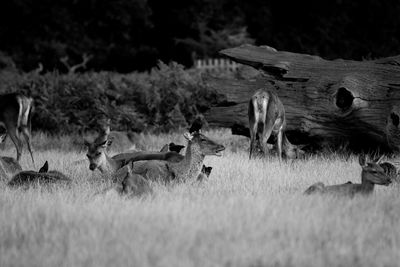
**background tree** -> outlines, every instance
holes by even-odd
[[[68,56],[71,65],[79,63],[84,53],[94,56],[88,64],[88,69],[97,70],[113,70],[121,72],[129,72],[135,70],[147,70],[156,65],[159,58],[165,62],[173,60],[188,66],[192,65],[194,54],[198,57],[216,57],[218,50],[244,42],[254,42],[259,45],[267,44],[278,49],[318,55],[328,59],[338,58],[353,59],[375,58],[400,54],[400,2],[396,0],[358,0],[348,1],[336,0],[282,1],[264,0],[243,1],[235,0],[169,0],[98,0],[8,0],[0,2],[0,51],[14,62],[18,69],[27,70],[36,69],[40,61],[46,70],[58,69],[63,72],[68,71],[59,59]]]

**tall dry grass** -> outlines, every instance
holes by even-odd
[[[84,159],[85,151],[63,151],[58,149],[40,150],[35,154],[38,165],[49,159],[50,168],[60,170],[71,176],[74,182],[71,188],[60,188],[50,191],[38,188],[26,191],[12,190],[1,184],[0,193],[0,266],[335,266],[398,266],[400,261],[400,201],[398,186],[377,187],[373,195],[367,198],[357,197],[353,199],[315,196],[303,196],[303,192],[310,184],[319,181],[329,184],[360,180],[360,168],[354,156],[348,162],[337,156],[323,157],[312,157],[308,160],[281,164],[275,159],[249,161],[245,147],[248,141],[230,136],[224,131],[216,131],[209,134],[229,147],[223,157],[211,157],[206,159],[206,164],[214,167],[209,180],[201,184],[181,184],[174,186],[166,186],[154,183],[154,195],[140,199],[127,199],[112,193],[96,196],[98,174],[90,172],[86,162],[72,165],[75,160]],[[143,136],[141,142],[150,149],[155,149],[172,140],[183,143],[180,135],[167,136]],[[22,161],[25,168],[32,168],[28,155],[24,154]],[[12,146],[7,146],[3,154],[14,155],[15,151]],[[50,138],[48,143],[55,141]]]

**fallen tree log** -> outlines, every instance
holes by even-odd
[[[378,149],[388,151],[398,150],[400,146],[400,133],[399,129],[400,115],[400,56],[367,61],[335,60],[326,60],[316,56],[278,51],[269,47],[245,46],[223,50],[222,54],[237,62],[251,66],[259,71],[255,75],[242,78],[210,78],[205,81],[210,89],[216,91],[223,100],[208,110],[205,116],[210,125],[232,128],[233,133],[248,136],[248,102],[254,91],[260,88],[267,88],[276,92],[285,106],[287,122],[287,130],[289,138],[296,143],[312,143],[318,147],[330,146],[335,147],[344,143],[354,150]]]

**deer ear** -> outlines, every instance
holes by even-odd
[[[106,146],[111,146],[113,141],[112,139],[108,139],[106,142]]]
[[[165,145],[161,148],[160,152],[164,153],[168,152],[169,148],[169,145],[167,144]]]
[[[193,122],[190,128],[189,127],[189,132],[191,133],[198,132],[200,131],[203,125],[203,121],[202,116],[201,118],[200,116],[196,118]]]
[[[193,139],[193,135],[191,133],[187,132],[182,135],[189,141],[191,141]]]
[[[43,166],[39,169],[39,173],[47,173],[48,171],[48,161],[46,161]]]
[[[4,142],[4,141],[6,138],[7,134],[5,132],[4,134],[0,134],[0,143]]]
[[[365,165],[366,167],[366,156],[365,154],[361,154],[359,157],[359,162],[360,166],[364,167]]]
[[[384,157],[384,155],[380,156],[375,162],[376,164],[380,164],[382,160]]]

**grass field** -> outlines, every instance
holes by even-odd
[[[373,195],[367,198],[357,197],[353,199],[315,196],[303,196],[303,191],[311,184],[318,181],[331,184],[349,181],[359,182],[361,169],[355,156],[346,161],[337,156],[313,157],[306,161],[280,164],[276,159],[248,161],[246,140],[229,136],[228,132],[218,131],[209,135],[228,147],[223,157],[206,157],[206,164],[214,167],[210,179],[202,184],[181,184],[171,187],[153,183],[154,195],[140,199],[126,199],[110,192],[105,195],[96,195],[98,172],[89,172],[87,162],[72,165],[75,160],[84,159],[85,151],[77,152],[72,149],[58,150],[47,144],[56,142],[39,135],[34,141],[37,165],[49,159],[50,169],[61,170],[75,180],[72,188],[59,188],[50,192],[39,189],[31,189],[27,191],[9,190],[4,184],[0,186],[0,266],[246,266],[400,266],[400,199],[398,186],[376,187]],[[149,149],[156,149],[171,140],[184,143],[179,135],[165,136],[142,136],[141,142]],[[22,163],[25,168],[32,168],[28,155],[24,153]],[[14,147],[7,145],[3,154],[15,156]],[[72,140],[60,138],[57,142],[68,142]],[[64,143],[60,146],[67,148],[68,144]]]

